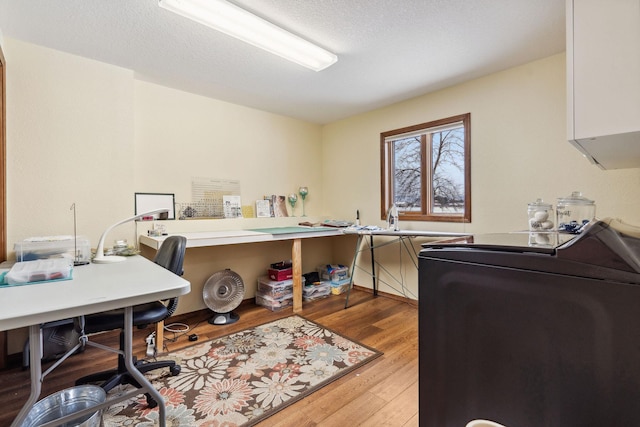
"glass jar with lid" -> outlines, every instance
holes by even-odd
[[[536,232],[549,232],[554,230],[553,213],[553,208],[551,204],[545,202],[539,198],[534,202],[528,204],[528,211],[529,231]]]
[[[570,196],[558,198],[556,212],[557,217],[558,231],[566,233],[579,234],[586,225],[595,218],[595,202],[585,197],[578,191],[574,191]]]

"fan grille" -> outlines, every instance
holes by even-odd
[[[205,303],[210,310],[219,313],[226,313],[230,312],[240,305],[244,296],[244,284],[241,277],[236,273],[228,269],[214,273],[206,282],[203,289],[203,298]]]

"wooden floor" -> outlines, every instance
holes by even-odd
[[[355,340],[384,352],[383,356],[350,373],[262,422],[257,426],[296,426],[418,426],[418,313],[415,305],[382,296],[374,297],[369,293],[355,290],[351,293],[349,309],[344,309],[344,296],[335,296],[305,304],[301,315]],[[242,305],[236,310],[240,317],[239,323],[215,327],[207,322],[210,313],[203,311],[175,317],[170,321],[186,323],[192,328],[187,334],[175,337],[173,333],[166,331],[166,350],[171,351],[190,345],[187,335],[195,333],[202,341],[248,328],[292,314],[291,309],[273,312],[250,303]],[[41,397],[74,385],[74,379],[86,374],[115,366],[115,355],[93,347],[88,347],[83,353],[75,355],[63,363],[45,378]],[[18,366],[0,371],[0,393],[4,407],[0,414],[0,426],[9,426],[28,396],[29,371]],[[153,329],[135,331],[134,350],[140,357],[144,356],[146,346],[144,339]],[[92,337],[92,340],[117,347],[117,335],[111,332]]]

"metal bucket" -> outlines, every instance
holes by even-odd
[[[106,398],[106,393],[102,388],[94,385],[81,385],[83,386],[72,387],[53,394],[37,402],[30,411],[23,423],[21,427],[36,427],[59,418],[70,414],[105,402]],[[61,427],[100,427],[102,415],[102,410],[98,410],[61,425]]]

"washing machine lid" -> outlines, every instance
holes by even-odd
[[[576,238],[576,235],[555,233],[513,232],[511,233],[500,233],[478,234],[453,239],[427,243],[421,245],[425,248],[468,248],[476,250],[484,250],[506,252],[530,252],[554,255],[558,247]]]
[[[624,223],[617,219],[608,218],[601,220],[595,220],[584,227],[582,233],[578,235],[559,233],[535,233],[523,232],[473,235],[468,237],[424,244],[421,256],[453,259],[461,261],[484,263],[580,276],[640,283],[640,228]]]
[[[618,219],[607,218],[602,220],[596,220],[587,225],[586,229],[575,239],[562,246],[557,248],[557,257],[564,260],[568,260],[636,273],[640,273],[640,228],[625,223]]]

